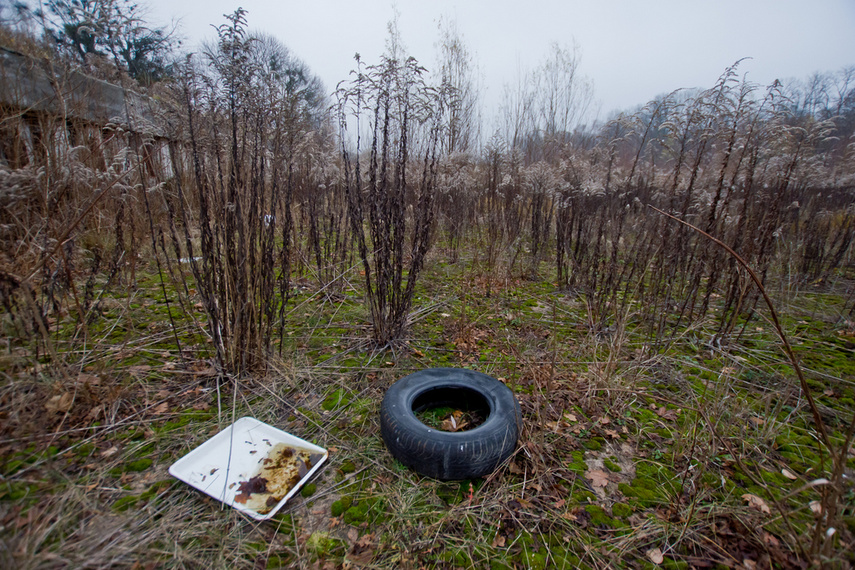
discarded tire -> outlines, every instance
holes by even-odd
[[[520,408],[512,391],[496,379],[475,371],[450,368],[436,368],[419,371],[400,379],[388,389],[381,405],[381,433],[385,443],[392,455],[405,465],[426,476],[442,480],[455,480],[476,478],[489,474],[514,452],[521,424]],[[427,426],[416,417],[417,412],[446,406],[461,410],[478,411],[485,420],[471,430],[453,432],[440,430]]]

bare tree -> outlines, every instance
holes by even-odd
[[[139,81],[148,83],[159,79],[168,73],[171,53],[177,43],[174,29],[149,26],[144,20],[144,8],[130,0],[49,0],[46,4],[52,19],[48,31],[54,39],[69,55],[85,64],[87,56],[111,57],[116,66],[127,71],[130,75]]]
[[[446,87],[448,96],[446,129],[442,138],[442,149],[445,154],[465,153],[474,151],[479,143],[481,118],[479,101],[480,95],[477,79],[477,68],[460,32],[455,22],[442,19],[439,24],[439,57],[438,68],[442,83]]]
[[[548,56],[535,73],[534,93],[537,124],[546,142],[560,146],[568,142],[573,130],[578,127],[587,114],[593,99],[593,85],[591,80],[582,75],[579,69],[581,58],[579,47],[574,43],[570,49],[553,42]]]

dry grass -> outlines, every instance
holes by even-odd
[[[601,144],[511,148],[495,140],[485,158],[434,156],[434,114],[409,132],[401,116],[387,121],[421,151],[416,162],[407,147],[381,149],[395,134],[375,136],[379,162],[337,155],[328,122],[298,113],[301,102],[250,64],[256,56],[239,11],[231,19],[204,69],[188,67],[178,93],[163,93],[177,131],[171,142],[20,110],[3,109],[3,149],[18,149],[17,162],[1,165],[0,325],[5,336],[0,373],[0,567],[178,568],[648,567],[652,565],[798,568],[851,566],[855,522],[850,420],[855,406],[851,192],[831,124],[791,115],[782,98],[748,99],[754,87],[726,72],[715,87],[687,99],[676,93],[606,127]],[[504,380],[519,396],[525,425],[515,456],[483,481],[446,483],[427,480],[395,463],[381,443],[376,412],[386,387],[410,371],[437,366],[473,367]],[[332,453],[310,496],[295,497],[272,522],[254,523],[168,477],[166,469],[175,460],[242,415],[251,415],[327,447]],[[794,376],[746,273],[705,240],[650,215],[649,203],[701,226],[746,256],[782,311],[780,322],[805,373]],[[422,87],[416,67],[397,68],[392,60],[374,69],[375,79]],[[372,206],[389,208],[363,218],[358,199],[373,182]]]

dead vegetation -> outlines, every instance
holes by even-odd
[[[545,119],[533,106],[507,107],[507,132],[492,138],[482,157],[468,141],[466,83],[449,70],[436,85],[418,64],[394,50],[339,91],[339,117],[326,117],[312,101],[310,77],[288,81],[286,52],[247,34],[242,10],[231,16],[204,61],[190,61],[161,102],[174,131],[166,138],[142,135],[129,124],[93,125],[73,117],[15,108],[2,109],[0,307],[0,566],[25,568],[286,567],[769,568],[850,567],[855,531],[852,436],[855,425],[853,222],[850,91],[809,113],[799,104],[809,96],[776,84],[764,90],[727,70],[709,91],[670,94],[593,132]],[[377,409],[386,387],[410,371],[435,366],[468,366],[502,379],[518,394],[525,421],[518,449],[509,462],[484,480],[442,483],[421,478],[392,461],[378,437]],[[330,463],[316,481],[270,522],[253,523],[167,476],[173,461],[242,415],[251,415],[330,449]],[[538,73],[572,71],[575,59],[559,49]],[[719,242],[655,212],[648,205],[688,222]],[[764,288],[778,316],[762,303]]]

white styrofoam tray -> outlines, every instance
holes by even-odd
[[[272,517],[306,481],[310,479],[328,457],[327,450],[253,418],[242,417],[173,464],[169,469],[170,474],[214,498],[258,520],[265,520]],[[290,447],[301,448],[322,455],[311,468],[271,510],[263,514],[235,500],[241,484],[255,475],[269,450],[280,442]]]

